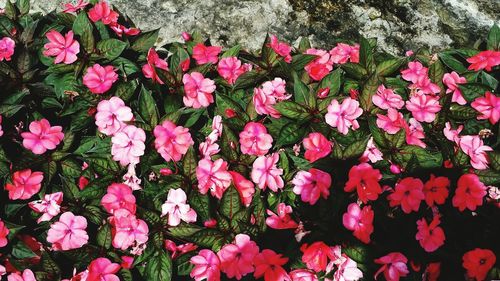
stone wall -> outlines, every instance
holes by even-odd
[[[493,23],[500,23],[500,0],[108,0],[128,16],[140,27],[145,30],[161,28],[161,37],[165,42],[178,40],[181,32],[197,29],[210,36],[215,44],[233,44],[237,42],[250,49],[260,48],[266,32],[277,34],[280,38],[292,41],[301,36],[308,36],[318,46],[332,46],[337,38],[356,38],[360,33],[366,37],[378,37],[380,47],[392,53],[400,54],[409,49],[425,46],[437,49],[453,46],[470,46],[478,39],[484,37]],[[36,10],[46,12],[61,7],[61,3],[69,0],[31,0]],[[7,0],[0,0],[1,5]]]

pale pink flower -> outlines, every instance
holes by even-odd
[[[0,276],[2,276],[6,274],[6,268],[2,265],[0,265]]]
[[[78,0],[76,4],[70,3],[65,3],[63,4],[64,8],[63,12],[66,13],[75,13],[84,8],[89,4],[88,2],[84,2],[84,0]]]
[[[249,236],[245,234],[236,235],[234,243],[226,244],[217,254],[220,260],[221,265],[220,267],[222,272],[226,274],[228,278],[235,278],[239,280],[244,276],[254,271],[254,258],[259,252],[259,248],[255,242],[251,240]]]
[[[228,167],[228,163],[222,159],[218,159],[214,161],[205,158],[199,161],[196,170],[196,174],[198,181],[198,188],[200,193],[205,194],[210,190],[211,194],[217,198],[221,199],[224,192],[230,186],[232,178],[230,174],[227,169]]]
[[[363,114],[363,110],[359,106],[359,102],[348,97],[343,100],[341,104],[335,99],[333,99],[328,107],[328,113],[325,115],[326,123],[335,128],[340,132],[345,135],[348,133],[349,128],[352,128],[354,130],[359,128],[359,124],[356,119]]]
[[[385,87],[384,85],[380,85],[377,90],[376,94],[372,96],[372,102],[378,107],[385,110],[390,109],[388,108],[400,109],[404,106],[404,102],[401,96],[395,93],[394,90],[386,88]]]
[[[374,216],[374,212],[369,205],[362,208],[356,203],[351,203],[348,207],[347,212],[343,214],[343,224],[346,229],[353,231],[354,236],[361,241],[366,244],[370,243],[370,237],[374,230],[373,222]]]
[[[162,206],[162,216],[168,215],[168,225],[172,226],[176,226],[180,224],[181,220],[189,223],[192,222],[196,222],[197,216],[195,210],[191,208],[189,204],[186,203],[187,199],[186,193],[182,189],[170,189],[168,193],[167,200]]]
[[[98,64],[94,64],[94,65],[88,68],[86,73],[83,77],[83,84],[88,87],[91,92],[95,94],[102,94],[106,92],[111,89],[112,85],[118,80],[118,75],[114,67],[110,65],[104,67]]]
[[[3,37],[0,41],[0,61],[7,60],[5,61],[10,61],[13,54],[14,54],[15,48],[15,41],[13,40],[9,37]]]
[[[459,89],[458,84],[463,84],[467,82],[466,78],[464,77],[459,76],[458,72],[452,71],[454,72],[444,74],[443,78],[443,82],[446,86],[448,88],[445,93],[452,93],[452,102],[455,102],[461,105],[465,105],[467,103],[463,96],[462,95],[460,88]]]
[[[128,186],[133,190],[140,190],[142,189],[140,185],[141,183],[141,179],[138,178],[136,174],[135,167],[135,165],[138,163],[130,163],[128,166],[127,173],[122,177],[123,179],[123,183]]]
[[[216,131],[212,131],[209,135],[205,140],[205,141],[200,143],[199,145],[199,149],[200,153],[203,157],[204,158],[209,158],[213,155],[219,153],[220,149],[219,145],[215,142],[218,140],[217,132]]]
[[[208,106],[215,101],[212,95],[216,88],[215,82],[208,78],[204,78],[203,74],[198,72],[193,72],[190,74],[184,74],[182,81],[183,81],[185,94],[183,98],[184,105],[188,107],[192,107],[196,109],[204,107],[208,107]]]
[[[77,41],[73,39],[74,35],[73,31],[70,31],[64,36],[56,30],[51,30],[45,34],[50,43],[45,44],[43,54],[50,57],[56,57],[53,64],[57,64],[62,62],[66,64],[70,64],[74,62],[78,59],[77,55],[80,51],[80,45]]]
[[[289,275],[292,281],[317,281],[319,280],[315,273],[312,271],[305,269],[297,269],[290,272]]]
[[[94,7],[89,10],[88,14],[90,19],[94,22],[101,21],[106,25],[110,24],[115,23],[118,21],[119,14],[117,12],[113,11],[109,5],[106,1],[100,1],[100,2],[94,5]]]
[[[25,269],[22,274],[19,272],[14,272],[7,276],[7,281],[36,281],[36,279],[34,273],[29,269]]]
[[[140,219],[137,219],[135,215],[131,214],[128,210],[124,209],[115,210],[113,215],[110,219],[110,224],[113,226],[112,233],[113,238],[112,243],[113,247],[118,249],[125,250],[133,245],[142,245],[148,241],[148,237],[149,229],[147,223]]]
[[[331,178],[330,174],[314,168],[312,168],[307,171],[299,171],[292,180],[293,186],[294,184],[293,191],[296,195],[301,195],[301,199],[303,202],[307,202],[311,205],[314,205],[320,197],[327,199],[330,193],[329,189],[331,185]]]
[[[358,268],[357,263],[346,255],[342,253],[342,255],[339,260],[340,260],[337,271],[334,274],[334,279],[332,280],[339,281],[356,281],[362,278],[363,276],[363,272]]]
[[[419,122],[425,122],[429,123],[434,121],[437,112],[441,111],[441,105],[439,104],[438,97],[434,97],[429,95],[421,94],[423,95],[416,95],[410,98],[410,100],[406,102],[406,109],[412,112],[412,116]]]
[[[5,188],[9,193],[9,199],[14,200],[19,200],[17,199],[25,200],[31,198],[32,196],[40,191],[42,181],[44,177],[42,172],[34,172],[30,169],[24,169],[26,170],[17,171],[13,173],[12,178],[12,183],[6,183]]]
[[[280,254],[278,254],[273,251],[269,249],[264,249],[261,253],[257,254],[254,259],[255,268],[254,277],[259,278],[264,277],[264,281],[291,281],[289,276],[282,266],[288,262],[288,258],[284,257]]]
[[[412,62],[408,62],[408,69],[401,71],[402,75],[402,78],[407,81],[410,81],[415,84],[416,83],[424,77],[427,77],[428,72],[428,68],[424,67],[420,62],[416,61]]]
[[[124,209],[128,210],[131,214],[135,214],[136,210],[136,199],[132,192],[132,189],[128,186],[124,184],[118,183],[113,183],[107,187],[107,193],[103,196],[101,200],[101,204],[108,213],[113,214],[116,210],[120,209]]]
[[[230,175],[231,173],[233,183],[238,192],[240,196],[241,202],[247,207],[251,204],[255,191],[254,184],[249,180],[242,176],[239,172],[229,171]]]
[[[147,64],[143,65],[142,70],[143,73],[146,78],[150,78],[153,79],[153,82],[157,82],[162,85],[165,83],[160,79],[158,75],[157,76],[156,68],[162,69],[167,71],[168,69],[168,63],[163,59],[161,59],[154,48],[150,48],[147,55]]]
[[[132,121],[134,117],[132,112],[130,108],[126,106],[123,100],[118,97],[112,97],[108,100],[104,100],[100,101],[97,107],[97,112],[95,116],[95,123],[101,133],[112,136],[126,126],[126,122]]]
[[[266,219],[266,223],[270,228],[277,229],[294,229],[298,227],[298,224],[292,219],[290,215],[293,211],[291,206],[288,206],[283,203],[279,203],[277,207],[277,212],[275,213],[268,209],[266,212],[269,217]]]
[[[305,150],[304,157],[306,159],[311,163],[316,161],[327,156],[331,153],[332,143],[322,134],[318,132],[313,132],[308,135],[303,141],[303,145]]]
[[[319,81],[325,77],[333,68],[333,62],[330,55],[327,51],[319,49],[311,48],[307,50],[306,49],[305,54],[315,55],[319,57],[315,59],[307,64],[304,68],[310,77],[315,81]]]
[[[447,139],[456,143],[457,144],[459,144],[460,137],[459,135],[460,133],[463,129],[463,125],[459,125],[457,129],[452,129],[451,126],[450,122],[446,122],[445,124],[445,128],[443,129],[443,133]]]
[[[44,221],[49,221],[60,213],[60,205],[63,199],[63,192],[57,192],[50,194],[45,194],[43,199],[34,201],[28,203],[28,206],[33,210],[38,213],[44,214],[36,221],[40,223]]]
[[[424,130],[421,124],[414,118],[410,118],[408,123],[405,127],[406,140],[407,144],[412,145],[416,145],[425,148],[426,144],[422,141],[420,140],[425,138],[425,135]]]
[[[360,158],[360,161],[365,162],[369,161],[373,163],[377,162],[378,161],[383,160],[383,153],[375,146],[374,141],[372,136],[368,141],[366,149],[363,154]]]
[[[27,149],[31,150],[35,154],[39,155],[44,153],[48,150],[52,150],[56,148],[64,138],[64,134],[61,126],[51,126],[47,119],[42,119],[39,121],[32,121],[29,126],[30,132],[25,132],[21,133],[23,140],[23,146]]]
[[[141,31],[137,28],[131,27],[128,28],[120,24],[116,23],[112,23],[109,26],[120,38],[124,35],[123,34],[127,35],[132,36],[138,35]]]
[[[260,123],[254,122],[250,122],[245,125],[243,131],[239,135],[240,148],[242,153],[244,154],[260,156],[267,154],[272,145],[273,140],[271,135],[267,133],[267,128]]]
[[[280,42],[276,36],[272,34],[270,38],[270,42],[269,46],[273,49],[275,53],[282,57],[283,57],[285,62],[289,63],[293,60],[290,54],[292,49],[290,45],[284,42]]]
[[[500,119],[500,98],[491,92],[487,91],[483,97],[476,98],[470,105],[481,114],[476,119],[481,120],[488,119],[491,124],[495,125]]]
[[[277,101],[287,100],[292,96],[286,92],[286,81],[281,78],[277,77],[270,81],[267,81],[262,84],[261,88],[265,95],[274,97]]]
[[[112,263],[109,259],[105,258],[97,258],[91,262],[88,268],[88,274],[86,280],[82,279],[80,281],[121,281],[116,274],[120,269],[120,265],[117,263]]]
[[[85,217],[81,216],[76,216],[71,212],[64,212],[60,217],[58,222],[53,223],[48,231],[47,236],[47,242],[52,243],[52,248],[55,250],[65,250],[77,249],[81,247],[87,243],[89,238],[86,231],[87,225],[87,221]]]
[[[408,275],[409,271],[406,264],[408,260],[404,255],[398,252],[392,252],[387,255],[382,257],[375,260],[375,263],[383,265],[374,275],[375,281],[379,274],[383,272],[384,276],[387,281],[399,281],[400,277],[404,277]]]
[[[172,122],[166,119],[162,124],[155,127],[153,132],[155,137],[155,147],[160,154],[166,162],[173,161],[177,162],[181,160],[182,156],[186,154],[190,146],[194,144],[194,142],[192,139],[188,129],[181,126],[177,126]]]
[[[112,142],[111,153],[113,156],[113,160],[119,161],[122,166],[125,166],[129,164],[135,164],[139,163],[139,159],[144,153],[146,136],[144,130],[143,130],[132,125],[128,125],[121,130],[112,137],[111,142]]]
[[[8,244],[8,240],[7,237],[10,232],[10,231],[6,226],[4,222],[0,219],[0,248],[4,247]],[[0,275],[1,277],[1,273]]]
[[[279,154],[274,153],[269,156],[261,156],[256,159],[253,164],[252,168],[251,177],[253,182],[257,184],[260,189],[265,190],[268,186],[272,191],[276,192],[284,187],[284,182],[281,176],[283,173],[283,169],[279,168],[276,166],[279,160]]]
[[[222,49],[221,47],[217,46],[206,46],[202,43],[199,43],[193,47],[193,54],[192,56],[196,61],[198,65],[209,63],[216,64],[218,61],[218,56]]]
[[[349,60],[353,63],[358,63],[359,61],[359,46],[360,45],[356,44],[353,46],[343,43],[338,43],[336,47],[335,47],[331,50],[330,51],[331,58],[333,63],[340,64],[344,64],[348,62]]]
[[[459,145],[463,152],[471,158],[470,162],[473,168],[480,170],[487,169],[489,161],[486,152],[494,150],[492,148],[484,144],[480,137],[477,135],[471,136],[473,135],[468,135],[460,137],[459,141]]]
[[[203,249],[199,251],[198,255],[191,257],[190,262],[194,267],[189,275],[196,281],[206,280],[207,281],[220,281],[220,261],[218,257],[215,253],[207,249]]]
[[[280,118],[281,114],[272,106],[277,102],[275,97],[266,95],[262,89],[260,88],[255,88],[254,91],[253,97],[253,101],[255,109],[258,114],[262,115],[264,114],[269,115],[274,118]]]
[[[219,62],[217,68],[217,70],[220,76],[226,80],[230,85],[233,85],[240,75],[248,71],[248,68],[244,65],[242,65],[242,62],[236,57],[225,57],[227,58],[222,58]]]
[[[377,126],[389,134],[396,134],[400,129],[404,128],[404,127],[406,123],[402,114],[395,109],[389,107],[387,115],[377,114],[377,118],[376,122]]]

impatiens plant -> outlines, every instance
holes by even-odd
[[[304,37],[296,47],[280,40],[279,35],[269,35],[260,50],[250,52],[238,45],[228,48],[213,45],[198,33],[182,33],[182,42],[159,45],[158,30],[142,31],[105,1],[79,0],[64,4],[60,13],[31,13],[29,0],[8,1],[0,13],[0,178],[0,280],[17,281],[247,280],[283,281],[350,280],[476,280],[499,279],[500,187],[500,98],[498,94],[500,74],[500,30],[495,24],[486,39],[473,47],[431,52],[423,48],[400,57],[378,51],[375,39],[341,40],[330,50],[315,48]]]

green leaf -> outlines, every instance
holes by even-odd
[[[193,235],[197,232],[198,232],[203,229],[202,228],[196,225],[184,223],[182,222],[181,224],[175,227],[169,229],[169,234],[174,237],[177,238],[185,239]]]
[[[500,49],[500,29],[498,25],[496,24],[494,24],[490,30],[488,36],[487,44],[487,48],[490,50],[494,50],[499,51]]]
[[[361,108],[365,111],[370,111],[372,104],[372,99],[373,95],[377,92],[378,87],[380,86],[381,82],[378,75],[373,73],[364,85],[363,89],[359,98]]]
[[[24,243],[20,241],[19,241],[13,246],[12,251],[12,255],[17,258],[20,259],[24,259],[37,257],[37,255]]]
[[[144,120],[148,122],[151,126],[153,129],[158,123],[159,119],[158,114],[158,110],[156,106],[156,103],[152,95],[151,91],[147,90],[142,84],[140,95],[139,93],[139,111]]]
[[[170,281],[172,276],[172,262],[170,257],[164,249],[159,249],[155,251],[152,257],[147,259],[145,268],[144,273],[145,280],[155,280]]]
[[[30,0],[17,0],[17,6],[21,14],[21,15],[25,15],[29,13],[30,7]]]
[[[137,36],[135,41],[132,43],[131,48],[136,51],[138,52],[142,52],[144,53],[149,51],[149,49],[153,47],[157,40],[158,39],[159,29],[156,29],[151,31],[142,33],[141,35]]]
[[[429,66],[429,77],[432,82],[438,84],[443,90],[443,87],[442,80],[445,73],[445,68],[441,61],[442,60],[437,60]]]
[[[274,108],[284,116],[295,120],[299,120],[303,121],[307,120],[311,117],[310,114],[307,109],[303,106],[297,103],[290,101],[282,101],[274,105]]]
[[[500,171],[500,152],[498,151],[492,151],[488,153],[489,158],[490,162],[490,166],[495,170]]]
[[[307,85],[304,83],[302,81],[295,71],[291,74],[293,75],[294,83],[294,98],[295,102],[302,104],[309,107],[310,108],[314,108],[316,103],[316,98]]]
[[[492,89],[497,89],[497,88],[499,84],[498,80],[496,78],[484,71],[482,71],[481,73],[480,71],[481,82],[487,85]]]
[[[318,89],[328,88],[330,89],[329,94],[329,96],[336,96],[339,92],[341,88],[342,82],[342,78],[343,72],[341,68],[337,68],[322,79],[321,83],[319,85]]]
[[[95,40],[93,34],[93,28],[92,24],[88,18],[86,13],[83,12],[78,14],[73,24],[72,30],[73,30],[75,34],[80,36],[80,41],[82,45],[88,53],[92,53],[94,49],[95,44]]]
[[[394,58],[396,59],[392,59],[386,60],[378,64],[376,68],[376,73],[381,76],[388,76],[392,74],[398,70],[401,66],[407,62],[407,58]]]
[[[298,50],[302,53],[306,51],[306,50],[311,48],[311,44],[309,39],[310,38],[303,36],[300,41]]]
[[[373,53],[373,49],[369,42],[366,38],[362,37],[361,36],[360,41],[360,42],[359,63],[367,70],[371,73],[376,68]]]
[[[97,245],[103,248],[108,249],[111,247],[112,239],[111,233],[111,229],[110,225],[107,223],[98,228],[96,236]]]
[[[305,126],[300,125],[298,122],[290,122],[283,126],[279,134],[276,144],[277,147],[280,147],[284,145],[288,145],[297,143],[302,139],[305,134],[306,130]]]
[[[13,116],[14,115],[21,109],[25,107],[25,105],[21,104],[10,104],[6,105],[1,105],[0,108],[0,115],[1,115],[8,118]]]
[[[238,45],[236,45],[231,48],[223,53],[222,56],[223,58],[230,57],[237,57],[241,49],[241,47],[238,43]]]
[[[127,43],[119,40],[111,38],[112,39],[107,39],[100,41],[97,45],[97,49],[99,53],[105,57],[110,60],[113,60],[121,55],[122,52],[126,49],[127,45]]]
[[[206,194],[202,194],[197,190],[193,189],[190,194],[188,198],[189,198],[189,203],[192,208],[195,209],[198,216],[201,221],[206,221],[210,219],[211,218],[210,211],[210,200],[208,195]]]
[[[485,92],[490,90],[489,87],[483,84],[477,83],[470,83],[466,84],[462,84],[458,85],[462,93],[462,94],[466,101],[471,102],[475,100],[475,99],[479,97],[484,96]]]
[[[346,73],[354,78],[359,79],[361,79],[367,75],[368,75],[368,73],[366,69],[361,65],[357,63],[344,63],[346,64],[342,64],[341,67]]]
[[[414,154],[416,157],[420,166],[425,169],[429,169],[442,167],[443,160],[441,152],[437,151],[436,152],[432,152],[420,147],[416,146],[407,146],[401,150],[401,155],[407,158]]]
[[[219,211],[230,220],[232,220],[233,216],[242,208],[242,205],[240,199],[239,194],[235,187],[232,184],[224,193],[222,198],[221,201]]]
[[[215,251],[218,251],[223,245],[225,241],[223,233],[216,229],[203,229],[199,231],[190,236],[187,240],[188,240],[196,244],[201,247],[206,248],[210,248]]]
[[[65,96],[65,92],[68,91],[76,91],[78,90],[76,84],[75,78],[73,73],[60,74],[52,73],[47,76],[44,81],[45,83],[54,87],[54,91],[56,94],[57,98],[61,99]]]
[[[239,156],[238,151],[239,144],[239,140],[237,136],[235,134],[229,127],[225,126],[224,127],[222,131],[221,142],[221,153],[225,156],[231,161],[237,161]]]
[[[233,86],[233,90],[248,88],[258,85],[266,76],[266,72],[257,72],[254,70],[250,71],[248,71],[239,76],[235,82]]]
[[[348,146],[346,148],[343,153],[343,158],[346,159],[353,158],[361,156],[366,149],[367,144],[369,139],[363,139],[365,140],[360,140],[354,142]]]
[[[468,106],[463,106],[456,104],[452,104],[450,107],[450,114],[449,116],[455,119],[462,120],[466,120],[477,117],[477,111],[472,108]]]
[[[196,175],[197,159],[193,146],[190,146],[187,152],[184,156],[182,163],[183,171],[184,175],[186,175],[193,183],[196,179]]]
[[[487,169],[489,170],[477,170],[476,169],[475,174],[479,177],[480,181],[486,185],[491,185],[496,186],[500,185],[500,172],[491,170],[492,169]]]
[[[128,101],[133,97],[138,86],[138,84],[137,80],[131,80],[133,81],[126,82],[122,82],[118,83],[116,88],[115,95],[125,101]]]
[[[293,55],[291,64],[293,69],[297,71],[303,70],[305,66],[309,63],[319,57],[317,55],[305,54],[304,54]]]
[[[452,69],[453,70],[457,71],[458,73],[462,73],[467,71],[467,68],[459,61],[452,56],[452,55],[444,53],[440,53],[439,56],[439,57],[445,65]]]

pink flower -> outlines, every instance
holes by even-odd
[[[199,251],[198,255],[191,257],[190,262],[194,267],[189,275],[196,281],[206,280],[207,281],[220,281],[220,261],[218,257],[215,253],[207,249],[203,249]]]
[[[119,161],[122,166],[125,166],[129,164],[135,164],[139,163],[139,159],[144,153],[146,136],[144,130],[143,130],[132,125],[128,125],[120,131],[113,136],[111,140],[112,144],[111,152],[113,156],[113,160]]]
[[[118,281],[120,280],[116,274],[120,269],[120,265],[116,263],[112,263],[109,259],[105,258],[97,258],[91,262],[88,268],[88,278],[84,281]]]
[[[268,209],[267,213],[270,217],[266,218],[266,224],[270,227],[274,229],[294,229],[298,227],[298,224],[292,219],[290,215],[293,211],[291,206],[288,206],[283,203],[279,203],[277,207],[277,214]]]
[[[184,105],[188,107],[192,107],[196,109],[210,106],[208,105],[214,102],[212,94],[215,90],[216,86],[214,81],[208,78],[204,78],[203,74],[198,72],[193,72],[190,74],[184,74],[183,79],[184,88],[185,94],[183,98]]]
[[[196,61],[198,65],[209,63],[216,64],[218,61],[218,56],[222,49],[221,47],[217,46],[205,46],[204,44],[200,43],[193,47],[193,52],[192,56]]]
[[[387,115],[377,114],[377,118],[376,123],[378,127],[382,129],[389,134],[396,134],[400,129],[404,128],[404,127],[406,123],[402,114],[395,109],[389,107]]]
[[[313,132],[308,135],[303,141],[303,145],[306,151],[305,150],[304,158],[311,162],[311,163],[316,161],[327,156],[331,153],[332,145],[330,141],[322,134],[318,132]]]
[[[471,64],[468,69],[471,70],[479,71],[483,69],[487,71],[491,71],[494,66],[500,65],[500,51],[487,50],[481,52],[474,56],[467,59],[467,62],[471,63]]]
[[[390,206],[392,207],[400,205],[404,213],[408,214],[412,211],[417,212],[419,208],[421,201],[425,199],[425,194],[424,196],[423,189],[424,185],[422,181],[418,178],[406,177],[396,184],[394,192],[387,197],[390,201]]]
[[[333,99],[328,107],[328,112],[325,117],[326,123],[335,128],[340,132],[346,136],[350,127],[354,130],[359,128],[359,125],[356,119],[364,112],[359,106],[359,102],[348,97],[342,101],[342,104],[339,104],[338,100]]]
[[[194,144],[194,142],[192,139],[188,129],[181,126],[177,126],[172,122],[166,119],[162,124],[155,127],[153,132],[155,137],[155,147],[160,154],[166,162],[173,161],[180,161],[187,152],[190,146]]]
[[[260,123],[254,122],[250,122],[245,125],[243,131],[239,135],[240,148],[242,153],[244,154],[260,156],[267,154],[272,145],[273,140],[271,135],[267,133],[266,127]]]
[[[439,104],[438,97],[434,97],[427,95],[421,94],[423,95],[416,95],[410,98],[410,100],[406,102],[406,108],[413,113],[412,115],[417,121],[430,123],[430,122],[434,121],[437,112],[441,111],[441,105]]]
[[[359,45],[357,44],[353,46],[343,43],[338,43],[337,46],[330,50],[330,54],[333,62],[337,64],[344,64],[348,62],[349,60],[353,63],[358,63],[359,61]]]
[[[29,269],[25,269],[22,274],[22,275],[18,272],[11,273],[7,278],[7,281],[36,281],[36,279],[34,273]]]
[[[318,278],[315,273],[309,270],[305,269],[297,269],[290,272],[289,275],[292,281],[318,281]]]
[[[241,61],[236,57],[225,57],[227,58],[222,58],[219,62],[217,68],[217,70],[220,76],[226,80],[230,85],[233,85],[240,75],[248,71],[249,70],[247,66],[243,65]]]
[[[432,207],[435,203],[441,205],[445,203],[445,201],[449,194],[448,188],[450,185],[450,180],[446,177],[436,177],[431,173],[430,179],[425,183],[424,188],[425,200],[428,206]]]
[[[406,257],[402,254],[398,252],[392,252],[387,255],[382,257],[375,260],[375,263],[384,265],[375,273],[375,280],[379,274],[383,272],[384,276],[387,281],[399,281],[400,277],[404,277],[408,275],[409,271],[406,264],[408,261]]]
[[[288,262],[288,258],[284,257],[280,254],[278,254],[273,251],[269,249],[264,249],[261,253],[257,254],[254,259],[255,267],[254,277],[259,278],[264,277],[264,281],[291,281],[289,276],[282,266]]]
[[[247,207],[251,204],[255,191],[254,184],[249,180],[248,180],[239,173],[233,171],[229,171],[230,175],[231,174],[234,185],[238,192],[240,196],[241,202]]]
[[[372,96],[372,102],[378,107],[385,110],[390,109],[388,108],[400,109],[404,106],[404,102],[401,96],[395,93],[394,90],[385,88],[385,86],[384,85],[380,85],[377,90],[376,94]]]
[[[150,78],[153,79],[153,82],[157,82],[162,85],[165,83],[158,77],[156,70],[156,68],[162,69],[166,71],[168,70],[168,64],[165,60],[161,59],[154,48],[150,48],[148,52],[147,59],[147,64],[143,65],[142,70],[143,73],[146,78]]]
[[[451,126],[450,122],[446,122],[445,124],[445,128],[443,129],[443,133],[447,139],[456,143],[459,144],[460,138],[459,134],[463,129],[463,125],[459,125],[457,129],[452,129]]]
[[[306,65],[304,68],[309,75],[313,80],[318,81],[322,80],[333,68],[333,62],[328,52],[324,50],[311,48],[306,50],[305,54],[316,55],[318,57]]]
[[[128,210],[131,214],[135,214],[136,210],[136,199],[132,192],[132,189],[127,185],[119,183],[112,183],[107,189],[107,193],[103,196],[101,200],[101,204],[108,213],[113,214],[116,210],[120,209],[124,209]]]
[[[343,253],[338,262],[338,268],[334,275],[334,280],[339,281],[356,281],[363,277],[363,272],[358,268],[357,263],[346,255],[344,254]]]
[[[56,57],[53,63],[57,64],[63,62],[66,64],[70,64],[74,62],[78,59],[77,56],[80,50],[80,45],[77,41],[73,39],[74,34],[73,31],[69,31],[63,38],[62,34],[55,30],[51,30],[45,34],[49,41],[49,43],[45,44],[43,54],[50,57]]]
[[[381,151],[375,146],[374,141],[372,136],[368,141],[366,149],[360,159],[361,162],[366,162],[371,161],[369,162],[375,163],[378,161],[383,160],[383,155]]]
[[[99,64],[95,64],[91,67],[87,68],[87,73],[83,77],[83,84],[88,87],[91,92],[95,94],[102,94],[110,90],[114,82],[118,81],[118,75],[115,71],[114,67],[109,65],[103,67]]]
[[[286,81],[278,77],[276,78],[275,78],[271,81],[267,81],[262,84],[261,88],[265,95],[269,97],[274,97],[275,100],[280,101],[289,99],[292,95],[287,95],[286,88]]]
[[[427,224],[427,221],[423,218],[417,221],[417,227],[418,231],[416,235],[416,238],[419,242],[423,249],[427,252],[433,252],[443,245],[445,240],[445,236],[444,232],[442,228],[438,226],[440,223],[439,215],[435,216],[430,224]]]
[[[41,187],[41,183],[44,177],[42,172],[34,172],[30,169],[24,169],[26,170],[17,171],[13,173],[12,178],[12,183],[6,183],[5,188],[9,193],[9,199],[14,200],[19,200],[17,199],[25,200],[31,198],[35,194],[39,192]]]
[[[64,133],[62,133],[62,126],[51,126],[47,119],[42,119],[39,121],[32,121],[29,126],[30,132],[25,132],[21,133],[23,140],[23,146],[27,149],[31,150],[35,154],[39,155],[44,153],[48,150],[52,150],[56,148],[63,139],[64,137]]]
[[[190,35],[188,32],[183,32],[182,31],[181,36],[185,42],[191,41],[192,39],[191,33]]]
[[[12,56],[14,53],[15,45],[15,41],[13,40],[9,37],[3,37],[0,41],[0,61],[7,60],[5,61],[10,61]]]
[[[463,152],[467,154],[471,158],[470,162],[473,168],[480,170],[487,169],[489,161],[486,152],[494,150],[492,148],[484,144],[480,137],[477,135],[474,136],[468,135],[459,138],[459,145]]]
[[[68,3],[63,4],[64,8],[63,12],[66,13],[75,13],[84,8],[89,4],[88,2],[84,2],[84,0],[78,0],[76,4]]]
[[[251,177],[253,182],[257,184],[260,189],[265,190],[268,186],[272,191],[276,192],[284,187],[284,182],[281,176],[283,173],[283,169],[277,167],[276,165],[279,160],[279,154],[274,153],[269,156],[261,156],[256,159],[253,164],[252,168]]]
[[[481,114],[476,119],[481,120],[488,119],[491,124],[495,125],[499,121],[500,117],[500,98],[491,92],[487,91],[484,97],[480,97],[475,99],[470,105]]]
[[[410,118],[408,123],[405,127],[406,140],[407,144],[412,145],[416,145],[425,148],[426,144],[420,140],[425,138],[424,130],[422,126],[418,121],[413,118]]]
[[[252,241],[248,235],[244,234],[237,234],[234,243],[226,244],[217,254],[221,263],[221,271],[225,273],[228,278],[235,278],[239,280],[244,276],[254,271],[253,261],[255,257],[259,252],[259,248],[256,243]]]
[[[304,171],[299,171],[295,176],[292,182],[294,184],[293,191],[296,195],[301,195],[301,199],[303,202],[307,202],[311,205],[315,204],[321,196],[322,198],[327,199],[330,193],[329,189],[331,185],[331,178],[330,174],[314,168],[310,168],[308,172]]]
[[[263,114],[267,114],[274,118],[280,118],[281,114],[272,106],[277,102],[275,97],[266,95],[263,90],[259,88],[255,88],[254,91],[253,97],[253,101],[255,108],[256,112],[261,115]]]
[[[198,246],[192,243],[187,243],[178,245],[178,246],[172,241],[168,239],[166,239],[164,243],[165,248],[170,252],[171,252],[171,258],[174,259],[180,255],[196,250]]]
[[[147,224],[141,219],[137,219],[135,215],[131,214],[128,210],[124,209],[115,210],[113,215],[110,219],[110,224],[113,226],[112,233],[113,238],[112,243],[113,247],[118,249],[125,250],[133,245],[142,245],[148,241],[148,237],[149,229]]]
[[[201,194],[206,194],[210,190],[211,194],[217,198],[221,199],[224,192],[230,186],[232,178],[230,173],[227,170],[228,163],[221,158],[214,161],[205,158],[199,161],[196,170],[196,174],[198,181],[198,188]]]
[[[3,247],[5,247],[8,243],[7,237],[10,232],[10,231],[6,226],[4,222],[0,219],[0,248]]]
[[[110,27],[120,38],[124,35],[123,34],[127,35],[132,36],[138,35],[141,31],[137,28],[131,27],[128,28],[120,24],[116,23],[112,23],[111,22]]]
[[[289,63],[293,60],[290,54],[292,49],[291,50],[291,46],[286,43],[282,42],[281,43],[275,35],[271,35],[270,42],[269,46],[273,49],[275,53],[282,57],[283,57],[285,62]]]
[[[102,1],[94,5],[94,7],[89,10],[88,14],[90,19],[94,22],[96,22],[100,20],[106,25],[110,24],[115,23],[118,21],[119,14],[111,9],[111,8],[106,1]]]
[[[376,200],[381,192],[382,194],[382,189],[379,182],[382,178],[382,175],[378,169],[373,169],[371,165],[367,163],[361,163],[363,164],[356,165],[351,168],[349,172],[349,180],[345,183],[344,191],[349,192],[353,192],[356,188],[359,199],[364,203],[366,203],[371,200],[372,201]]]
[[[362,242],[366,244],[370,243],[370,235],[373,233],[374,229],[373,225],[374,213],[370,206],[365,206],[361,209],[359,205],[355,203],[349,204],[347,212],[343,214],[343,225],[349,230],[353,231],[353,235]]]
[[[180,224],[181,220],[187,222],[196,222],[197,216],[195,210],[191,208],[189,204],[186,204],[187,198],[186,194],[183,190],[179,188],[180,189],[170,189],[168,193],[167,200],[162,206],[162,216],[168,215],[168,225],[172,226],[176,226]]]
[[[47,236],[47,242],[52,243],[52,248],[55,250],[65,250],[77,249],[81,247],[87,243],[89,238],[86,231],[87,225],[87,221],[85,217],[81,216],[76,216],[71,212],[64,212],[60,217],[58,222],[53,223],[48,231]]]
[[[441,90],[439,86],[431,82],[430,78],[427,76],[425,76],[420,78],[417,82],[417,83],[410,85],[409,89],[417,89],[421,91],[422,93],[427,94],[435,94],[440,93]]]
[[[428,68],[424,67],[420,62],[416,61],[412,62],[408,62],[408,69],[401,71],[402,75],[402,78],[407,81],[411,81],[413,83],[418,83],[418,81],[426,77],[428,72]]]
[[[452,102],[455,102],[461,105],[465,105],[467,103],[463,96],[462,95],[460,88],[459,89],[458,84],[463,84],[467,82],[466,78],[464,77],[460,77],[459,74],[454,71],[453,72],[444,74],[443,78],[443,82],[446,86],[448,88],[445,93],[451,93],[453,94],[452,98]]]
[[[122,268],[127,269],[131,269],[133,265],[134,261],[134,257],[128,256],[121,256],[122,262],[120,265]]]
[[[57,192],[50,194],[45,194],[43,200],[39,200],[33,201],[28,203],[28,206],[33,210],[38,213],[44,214],[37,220],[38,224],[44,221],[49,221],[60,213],[60,205],[63,199],[63,192]]]
[[[95,123],[101,133],[112,136],[126,126],[126,122],[132,121],[134,117],[132,112],[130,108],[126,106],[123,100],[118,97],[112,97],[108,100],[104,100],[100,101],[97,107],[97,112],[95,116]]]
[[[473,174],[463,174],[459,179],[457,183],[457,187],[455,191],[455,194],[452,199],[453,206],[458,208],[462,213],[466,208],[472,211],[476,210],[477,206],[481,206],[483,203],[483,199],[487,194],[487,187],[482,183],[477,175]]]
[[[332,260],[336,258],[333,248],[330,247],[324,243],[319,241],[311,244],[312,245],[303,244],[300,249],[303,253],[302,257],[302,261],[306,264],[307,268],[312,270],[316,272],[324,271],[326,268],[328,263],[328,259],[332,259]]]

